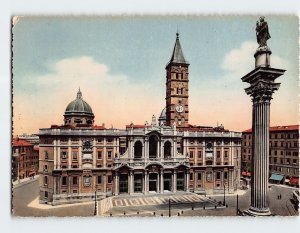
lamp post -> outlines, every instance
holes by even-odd
[[[224,193],[223,206],[225,206],[225,183],[224,186]]]
[[[95,185],[95,203],[94,214],[96,217],[97,213],[97,195],[96,197],[97,193],[97,188]]]
[[[237,202],[236,213],[237,217],[239,214],[239,197],[237,193]]]
[[[169,197],[169,217],[171,217],[171,199]]]

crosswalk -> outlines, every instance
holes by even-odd
[[[173,203],[192,203],[207,202],[208,198],[200,196],[196,194],[191,193],[189,194],[168,195],[144,196],[132,197],[116,197],[112,199],[112,206],[115,207],[121,207],[136,206],[155,205],[168,204],[170,199],[172,204]]]

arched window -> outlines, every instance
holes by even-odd
[[[142,141],[137,141],[136,143],[135,141],[134,148],[134,157],[135,159],[142,158],[142,150],[143,146],[141,142]]]
[[[164,158],[166,159],[171,157],[171,144],[168,140],[166,143],[165,141],[164,148]]]
[[[45,176],[44,179],[44,185],[47,186],[48,184],[48,176]]]
[[[156,158],[157,156],[158,139],[156,136],[157,135],[151,135],[149,138],[149,158]]]

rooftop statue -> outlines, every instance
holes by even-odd
[[[256,25],[256,30],[257,42],[259,45],[259,47],[263,47],[267,46],[267,40],[271,38],[270,34],[269,33],[268,24],[265,20],[264,22],[265,17],[263,16],[261,16],[257,22]]]

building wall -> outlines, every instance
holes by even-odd
[[[97,135],[93,136],[95,130],[86,130],[85,135],[81,135],[78,129],[73,131],[71,136],[63,135],[70,130],[47,129],[46,134],[40,133],[40,202],[56,204],[92,200],[96,192],[97,198],[104,198],[111,195],[117,195],[120,191],[120,180],[125,178],[128,186],[128,193],[133,193],[137,181],[141,178],[143,194],[151,191],[149,185],[150,174],[157,174],[157,189],[160,193],[164,192],[165,180],[171,180],[172,191],[176,192],[178,179],[183,179],[184,190],[199,193],[223,193],[225,184],[225,192],[233,193],[238,188],[239,180],[239,163],[241,134],[231,132],[221,133],[207,132],[180,132],[173,128],[164,129],[160,128],[154,129],[140,129],[136,130],[130,129],[107,132],[103,130],[97,131]],[[149,158],[149,149],[150,145],[149,138],[155,134],[159,139],[157,143],[157,155],[155,159]],[[142,142],[142,158],[135,158],[135,142]],[[164,155],[164,147],[168,141],[171,146],[171,152],[169,156]],[[91,148],[83,147],[86,141],[91,141]],[[212,143],[212,148],[207,148],[208,143]]]
[[[13,180],[22,179],[32,176],[38,173],[39,159],[39,154],[38,150],[35,149],[33,144],[31,144],[24,140],[15,139],[13,140],[12,153],[12,176]]]
[[[299,134],[298,129],[292,129],[288,126],[282,126],[283,130],[278,130],[277,127],[271,127],[270,134],[270,144],[269,171],[271,176],[271,173],[276,173],[284,175],[286,179],[293,177],[299,177]],[[252,147],[252,136],[251,132],[242,132],[242,164],[241,171],[251,171]],[[283,128],[286,127],[286,130]]]

